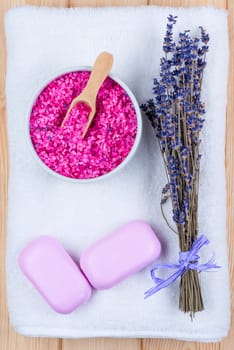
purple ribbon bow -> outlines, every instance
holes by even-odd
[[[151,271],[151,277],[156,285],[144,293],[145,299],[151,296],[160,290],[167,287],[171,284],[178,278],[184,274],[188,269],[191,269],[199,271],[204,271],[209,270],[215,268],[220,268],[221,266],[216,265],[214,255],[212,257],[207,263],[203,264],[198,264],[199,258],[198,252],[204,245],[208,245],[210,242],[203,234],[194,241],[190,250],[185,252],[179,252],[179,264],[157,264]],[[177,271],[164,280],[156,277],[155,272],[161,268],[177,269]]]

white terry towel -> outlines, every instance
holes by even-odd
[[[224,160],[225,118],[228,52],[227,25],[227,12],[211,8],[199,8],[181,9],[156,7],[59,9],[24,7],[11,10],[6,17],[7,53],[7,106],[10,159],[8,241],[7,248],[7,287],[10,318],[15,330],[29,336],[71,337],[75,338],[100,336],[121,337],[156,337],[203,341],[217,341],[226,336],[229,325],[229,290],[226,243],[225,175]],[[112,230],[133,219],[144,219],[152,224],[163,244],[163,254],[158,262],[176,262],[178,258],[178,241],[176,235],[170,232],[161,215],[159,205],[161,190],[166,181],[159,151],[150,126],[146,121],[141,145],[134,159],[123,171],[104,181],[83,185],[63,181],[52,176],[39,166],[32,157],[25,140],[25,119],[34,91],[59,70],[78,65],[92,65],[97,54],[104,50],[112,52],[114,56],[113,74],[128,84],[140,103],[151,97],[152,79],[158,76],[163,37],[169,12],[179,16],[174,35],[187,28],[198,35],[198,26],[203,25],[210,34],[210,50],[207,56],[208,65],[205,74],[203,93],[207,111],[203,134],[199,218],[200,230],[212,243],[201,251],[201,261],[206,262],[215,250],[217,263],[223,268],[215,272],[201,272],[201,282],[206,311],[197,314],[193,322],[178,310],[178,281],[145,301],[143,297],[145,291],[152,286],[149,267],[111,289],[94,293],[90,302],[69,315],[59,315],[51,309],[21,273],[17,263],[18,254],[30,240],[42,234],[47,234],[58,238],[76,259],[83,249]]]

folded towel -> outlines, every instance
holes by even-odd
[[[225,119],[228,51],[227,26],[227,15],[226,11],[209,8],[176,9],[158,7],[57,9],[25,7],[11,10],[6,17],[7,53],[8,51],[6,88],[10,161],[8,242],[7,247],[7,283],[8,301],[11,323],[17,331],[28,336],[70,337],[76,338],[101,336],[120,337],[156,337],[203,341],[218,341],[226,335],[229,327],[229,290],[226,243],[225,175],[224,158]],[[201,282],[205,305],[205,311],[197,314],[193,322],[178,310],[178,281],[147,300],[143,298],[145,291],[153,285],[148,268],[109,290],[95,292],[90,302],[69,315],[55,314],[20,272],[17,262],[18,253],[32,239],[44,233],[58,238],[73,257],[78,259],[81,251],[95,241],[128,221],[135,219],[144,219],[152,224],[163,244],[163,253],[159,262],[176,262],[178,258],[178,239],[168,228],[162,218],[159,207],[160,193],[166,181],[160,153],[151,128],[146,120],[140,148],[131,163],[122,171],[104,181],[82,185],[57,179],[39,166],[32,157],[25,140],[25,118],[30,106],[33,92],[58,71],[77,65],[92,65],[97,54],[104,49],[114,54],[113,74],[128,84],[140,103],[150,97],[153,77],[158,76],[162,45],[168,13],[180,16],[175,29],[175,36],[180,30],[188,29],[197,34],[199,25],[205,26],[210,35],[210,49],[207,57],[208,65],[204,76],[203,98],[206,103],[206,120],[202,134],[202,153],[199,216],[200,231],[210,239],[211,244],[202,250],[201,258],[205,263],[215,250],[217,263],[223,268],[215,272],[201,272]]]

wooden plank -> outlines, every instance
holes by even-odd
[[[233,180],[234,176],[234,119],[233,115],[234,109],[234,98],[233,100],[234,92],[234,5],[233,0],[228,0],[229,20],[229,44],[230,48],[229,61],[229,74],[228,97],[227,119],[226,138],[226,170],[227,192],[228,213],[227,217],[228,237],[229,259],[230,282],[232,305],[232,325],[230,330],[229,335],[220,345],[220,350],[230,350],[234,348],[234,322],[233,318],[234,312],[234,241],[233,237],[234,227],[234,184]]]
[[[109,339],[101,338],[99,339],[93,339],[71,340],[63,340],[63,350],[76,350],[80,349],[91,350],[130,350],[132,349],[137,350],[141,350],[141,341],[134,339]],[[79,6],[128,6],[147,5],[147,1],[141,0],[93,0],[70,0],[70,6],[76,7]]]
[[[189,350],[220,350],[220,344],[218,343],[207,343],[189,342],[185,342],[174,340],[167,340],[165,339],[161,340],[157,339],[153,340],[149,339],[145,339],[142,343],[142,348],[141,350]],[[228,349],[224,348],[226,349],[224,350],[230,350]]]
[[[141,0],[70,0],[68,4],[72,7],[91,6],[132,6],[147,5],[147,1]]]
[[[132,349],[137,350],[141,350],[141,341],[136,339],[109,339],[101,338],[99,339],[93,339],[71,340],[63,340],[63,350],[76,350],[80,349],[91,350],[130,350]],[[95,1],[89,0],[70,0],[70,6],[76,7],[79,6],[116,6],[147,5],[147,1],[139,0],[99,0]]]
[[[214,6],[220,8],[227,8],[227,1],[225,0],[149,0],[149,5],[165,6],[178,7],[186,7],[205,6]]]
[[[1,249],[0,262],[0,279],[2,283],[0,285],[0,349],[3,350],[53,350],[57,350],[61,349],[61,341],[58,339],[38,339],[28,338],[18,335],[12,328],[9,323],[6,302],[5,280],[5,255],[6,233],[7,198],[7,187],[8,165],[7,137],[6,132],[5,109],[5,72],[6,66],[5,47],[5,43],[3,23],[3,17],[5,12],[12,7],[28,4],[33,4],[53,6],[66,6],[66,0],[31,1],[17,0],[4,0],[0,2],[0,65],[1,69],[0,74],[0,245]]]
[[[26,5],[46,6],[49,7],[68,7],[69,5],[69,0],[23,0],[25,1],[20,1],[22,2]],[[7,0],[12,4],[12,1]],[[12,5],[11,7],[13,7]]]
[[[139,339],[126,339],[120,338],[122,339],[102,338],[94,338],[92,339],[70,340],[63,340],[63,350],[141,350],[141,340]]]
[[[234,145],[233,141],[234,137],[233,133],[234,131],[234,121],[232,114],[234,109],[233,94],[233,83],[234,79],[233,68],[233,62],[232,62],[231,73],[229,76],[229,101],[227,117],[227,146],[226,151],[227,175],[227,185],[228,199],[227,203],[228,207],[228,228],[229,236],[228,240],[229,244],[229,253],[230,269],[232,273],[231,277],[232,285],[232,292],[234,288],[233,283],[234,282],[233,275],[233,239],[230,238],[233,231],[234,213],[232,208],[234,203],[233,188],[234,160],[232,154],[234,154]],[[195,350],[230,350],[234,348],[234,326],[232,326],[229,336],[221,343],[211,343],[205,344],[193,342],[183,342],[172,340],[144,339],[142,342],[142,350]],[[201,0],[150,0],[149,5],[168,6],[197,6],[212,5],[221,8],[227,8],[226,0],[209,0],[205,1]],[[233,35],[234,31],[233,23],[229,26],[232,34],[230,37],[230,42],[233,54],[234,49]],[[233,1],[229,0],[232,7],[232,22],[234,17],[234,10]],[[232,55],[232,61],[233,61],[233,55]],[[231,99],[232,105],[230,102]]]

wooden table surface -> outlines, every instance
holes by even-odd
[[[3,17],[6,10],[15,6],[30,5],[74,7],[81,6],[114,6],[118,5],[127,6],[147,5],[180,6],[189,6],[212,5],[221,8],[226,8],[229,12],[229,29],[230,51],[228,104],[227,111],[226,154],[227,201],[228,209],[227,221],[228,229],[229,262],[232,297],[232,317],[234,314],[234,251],[233,247],[234,243],[234,0],[152,0],[150,1],[138,0],[39,0],[0,0],[0,253],[0,350],[183,350],[193,350],[197,349],[206,350],[234,350],[234,322],[233,320],[229,335],[225,340],[220,343],[212,344],[206,344],[189,342],[184,342],[173,340],[147,339],[123,339],[101,338],[74,340],[70,340],[39,338],[28,338],[18,335],[11,327],[9,323],[6,301],[5,280],[5,253],[7,214],[7,192],[8,158],[5,111],[5,70],[6,66],[5,47],[5,42],[3,24]]]

